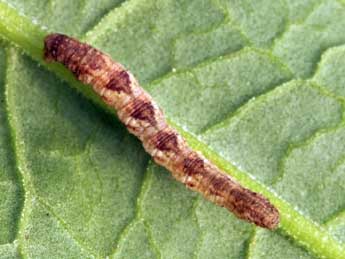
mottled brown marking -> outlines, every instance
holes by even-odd
[[[59,34],[51,34],[46,37],[44,43],[44,56],[45,60],[50,61],[55,60],[56,62],[58,55],[59,49],[61,45],[67,38],[65,35]]]
[[[232,197],[232,198],[237,205],[238,203],[243,201],[244,199],[246,203],[247,201],[248,203],[248,197],[247,192],[243,192],[243,190],[241,189],[235,188],[230,191],[230,197]]]
[[[227,185],[228,181],[227,177],[225,176],[216,176],[215,178],[211,180],[210,185],[210,192],[211,194],[219,196],[219,195],[223,195],[224,191],[223,187]]]
[[[97,51],[94,52],[96,53],[90,53],[88,56],[90,59],[87,63],[90,69],[93,70],[98,70],[106,68],[106,66],[103,55]]]
[[[72,56],[76,53],[77,49],[76,47],[68,47],[70,48],[66,48],[62,63],[67,67],[70,64]]]
[[[171,151],[175,153],[177,153],[180,151],[179,149],[177,136],[175,132],[168,132],[163,130],[163,131],[158,132],[158,134],[154,137],[153,141],[156,148],[162,151],[166,151],[170,152]]]
[[[81,74],[85,73],[84,68],[80,63],[87,53],[89,51],[90,47],[86,45],[82,45],[74,48],[75,50],[74,54],[64,63],[64,64],[78,79]]]
[[[177,131],[170,127],[165,120],[164,115],[154,102],[149,94],[144,91],[120,64],[110,60],[110,58],[98,50],[89,45],[62,34],[50,34],[45,38],[44,47],[44,57],[46,61],[56,61],[61,63],[67,68],[82,82],[88,84],[93,84],[95,91],[102,96],[105,103],[114,107],[120,107],[119,117],[129,130],[144,142],[145,149],[154,156],[154,160],[171,171],[175,178],[184,183],[189,187],[203,194],[206,198],[231,211],[238,217],[265,228],[273,229],[279,225],[279,212],[269,201],[262,196],[243,187],[228,176],[199,153],[191,150]],[[111,90],[122,94],[120,95],[104,95],[104,90]],[[150,123],[147,125],[138,121],[144,121]]]
[[[46,37],[44,47],[44,56],[47,61],[58,61],[70,70],[78,79],[80,75],[85,74],[85,66],[81,66],[81,61],[85,56],[91,47],[85,44],[81,44],[70,38],[64,35],[60,34],[51,34]]]
[[[204,162],[200,157],[196,156],[197,157],[188,157],[184,159],[184,171],[188,176],[192,176],[196,174],[203,174],[204,170]]]
[[[149,122],[152,126],[155,126],[157,122],[156,123],[155,116],[155,110],[153,106],[150,102],[145,101],[138,98],[139,99],[135,99],[132,105],[132,111],[130,115],[132,117],[135,119]]]
[[[114,71],[116,72],[111,75],[111,79],[110,80],[105,87],[108,89],[119,92],[123,92],[127,94],[131,94],[131,89],[130,85],[131,81],[130,82],[130,77],[127,71]]]
[[[274,229],[279,223],[279,213],[276,208],[272,205],[261,195],[257,193],[251,191],[240,186],[239,186],[229,191],[229,198],[233,200],[232,205],[230,205],[234,208],[230,209],[240,218],[247,220],[256,224],[256,225],[270,229]]]
[[[102,68],[104,70],[106,69],[104,61],[102,57],[98,52],[98,51],[92,49],[88,49],[86,54],[83,56],[76,57],[79,62],[79,67],[76,76],[89,75],[94,71],[99,70]],[[95,78],[96,80],[99,78]]]

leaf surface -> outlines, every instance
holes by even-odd
[[[345,202],[345,153],[344,102],[343,75],[345,70],[343,28],[345,5],[340,1],[295,0],[291,1],[160,0],[96,1],[0,1],[0,35],[5,40],[0,46],[0,218],[0,258],[301,258],[345,258]],[[47,65],[42,60],[42,39],[48,31],[59,31],[73,35],[107,52],[131,70],[164,110],[170,123],[176,126],[189,143],[246,186],[266,195],[280,210],[282,221],[279,229],[273,232],[257,228],[240,220],[174,181],[167,171],[153,163],[135,138],[128,133],[88,87],[76,82],[69,73],[59,65]],[[92,99],[96,105],[86,99]]]

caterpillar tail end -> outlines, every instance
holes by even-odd
[[[263,196],[261,194],[255,193],[255,195],[252,195],[261,201],[257,204],[260,204],[260,208],[254,211],[260,211],[261,216],[257,215],[251,215],[250,219],[258,226],[271,230],[272,230],[276,229],[279,225],[280,221],[280,214],[277,208],[272,204]],[[263,213],[266,216],[262,216]]]

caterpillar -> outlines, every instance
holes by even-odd
[[[44,40],[44,58],[46,62],[59,62],[72,72],[77,79],[87,85],[91,85],[93,89],[102,99],[105,103],[116,111],[119,119],[127,127],[128,131],[140,139],[145,149],[153,158],[155,162],[169,170],[175,178],[189,188],[202,194],[205,198],[230,211],[239,218],[268,229],[275,229],[279,223],[279,212],[266,198],[261,195],[243,187],[231,177],[222,171],[199,152],[191,149],[183,137],[167,123],[163,113],[151,96],[142,88],[132,74],[119,63],[112,60],[110,56],[87,44],[62,34],[54,33],[46,36]]]

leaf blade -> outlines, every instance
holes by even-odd
[[[345,255],[342,245],[333,240],[328,233],[321,228],[305,218],[297,212],[288,204],[284,201],[278,198],[264,186],[255,182],[254,180],[247,176],[247,174],[240,172],[232,166],[224,159],[217,154],[193,135],[179,128],[180,132],[184,134],[192,145],[198,149],[200,149],[207,154],[211,160],[216,161],[217,165],[222,165],[225,169],[230,170],[234,176],[248,186],[253,187],[253,189],[264,193],[274,200],[274,201],[283,212],[283,216],[282,225],[288,233],[296,238],[301,242],[305,242],[312,244],[309,248],[319,255],[332,257],[336,256],[340,258]],[[33,40],[29,36],[26,38],[22,36],[22,32],[16,28],[12,28],[14,33],[10,32],[6,26],[2,26],[8,31],[2,30],[9,37],[29,51],[28,52],[37,59],[42,61],[38,51],[40,48],[41,43],[32,45]],[[52,70],[56,71],[69,80],[73,81],[72,85],[76,86],[85,93],[85,88],[71,79],[70,75],[57,66],[53,66]],[[23,22],[34,32],[38,32],[36,37],[37,43],[44,33],[34,27],[29,27],[30,23],[23,18]],[[11,13],[13,20],[22,19],[21,17],[16,17],[15,12]],[[86,96],[93,98],[96,98],[87,91]],[[304,225],[305,229],[301,230],[299,225]],[[288,218],[293,214],[293,218]]]

